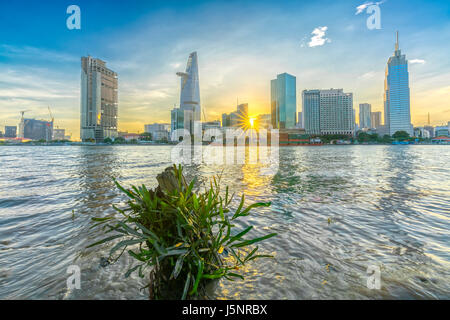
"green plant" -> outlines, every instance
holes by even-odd
[[[229,208],[234,195],[230,195],[227,186],[224,194],[221,194],[220,177],[211,180],[209,189],[197,194],[193,191],[194,181],[187,184],[182,173],[182,167],[172,166],[156,177],[160,185],[155,190],[147,189],[144,184],[139,188],[134,186],[128,190],[115,181],[117,187],[128,196],[127,207],[122,209],[113,206],[123,217],[118,221],[116,217],[93,218],[97,223],[92,227],[103,225],[104,230],[112,235],[89,246],[91,247],[120,239],[110,250],[110,261],[114,262],[130,247],[127,252],[138,262],[125,273],[126,278],[133,272],[138,271],[140,277],[144,277],[146,268],[150,268],[149,294],[151,299],[184,299],[196,296],[208,280],[224,278],[231,280],[244,277],[235,271],[253,259],[272,256],[257,254],[258,247],[252,247],[256,243],[277,235],[274,233],[251,239],[243,239],[254,227],[250,226],[236,233],[234,224],[238,219],[249,215],[251,209],[263,206],[270,206],[270,203],[256,203],[244,208],[244,195],[242,195],[239,207],[232,213]],[[112,257],[119,249],[121,253],[116,258]]]

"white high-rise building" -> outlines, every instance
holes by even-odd
[[[371,105],[367,103],[363,103],[359,104],[359,127],[360,129],[367,128],[371,128]]]
[[[354,133],[353,97],[353,93],[344,93],[342,89],[331,89],[329,90],[320,90],[320,130],[321,134],[342,134],[353,135]]]
[[[397,38],[394,55],[389,58],[387,65],[385,74],[384,107],[385,110],[384,115],[385,116],[384,127],[386,133],[392,136],[396,131],[405,131],[412,136],[413,134],[413,127],[411,123],[410,106],[410,98],[409,77],[407,61],[405,55],[402,55],[399,48],[398,35],[397,31]]]
[[[80,137],[82,141],[92,141],[101,142],[106,138],[114,138],[118,136],[117,130],[118,122],[118,80],[117,73],[107,68],[104,61],[87,56],[81,58],[81,65],[82,69],[81,76],[81,110]]]
[[[355,118],[353,106],[353,93],[344,93],[342,89],[338,89],[320,90],[316,89],[314,90],[303,90],[302,95],[302,114],[304,127],[307,134],[338,134],[353,135],[355,130]]]
[[[371,128],[375,128],[376,129],[381,127],[381,112],[379,111],[375,112],[371,112]]]

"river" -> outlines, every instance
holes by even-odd
[[[221,281],[209,291],[211,299],[450,299],[450,147],[426,145],[398,146],[358,146],[281,147],[278,174],[261,176],[258,165],[250,164],[228,166],[192,165],[186,167],[187,176],[203,182],[224,170],[222,183],[227,185],[238,194],[245,193],[247,204],[257,201],[272,201],[271,207],[254,210],[253,214],[242,221],[241,226],[255,225],[253,236],[276,232],[278,236],[262,243],[259,250],[276,257],[254,261],[241,271],[247,278],[243,281]],[[139,290],[147,283],[136,275],[124,280],[124,274],[133,261],[124,255],[116,264],[103,267],[100,260],[108,254],[108,246],[86,249],[88,245],[103,237],[92,226],[90,218],[113,214],[112,204],[123,202],[125,198],[113,185],[113,177],[126,186],[145,183],[149,187],[156,187],[156,175],[170,164],[170,146],[0,146],[0,299],[147,299],[146,292]],[[81,289],[67,290],[67,267],[76,264],[81,268]],[[368,266],[380,267],[381,289],[367,288]]]

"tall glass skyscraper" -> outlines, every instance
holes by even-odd
[[[391,135],[398,131],[405,131],[412,135],[413,135],[413,127],[411,123],[410,106],[410,100],[409,77],[407,61],[405,55],[402,55],[399,48],[398,37],[398,31],[394,55],[389,58],[387,65],[385,74],[384,95],[385,127],[385,132]]]
[[[277,75],[276,79],[271,80],[271,120],[273,128],[284,129],[288,129],[295,128],[296,122],[296,77],[286,73]]]
[[[178,72],[177,74],[181,79],[180,104],[180,108],[183,110],[188,110],[193,112],[193,121],[201,121],[200,93],[199,90],[199,82],[198,63],[197,52],[192,52],[189,56],[185,72]]]

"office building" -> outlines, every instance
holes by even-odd
[[[171,125],[167,123],[156,123],[152,124],[148,124],[144,126],[144,131],[151,134],[151,139],[154,141],[162,141],[169,140],[169,130]]]
[[[394,55],[389,58],[388,61],[385,74],[384,95],[384,125],[387,133],[392,136],[396,131],[405,131],[411,135],[413,135],[413,128],[411,123],[410,106],[410,94],[409,81],[408,64],[405,55],[402,55],[399,48],[398,35],[398,31]]]
[[[325,135],[330,134],[345,134],[352,135],[354,132],[353,98],[353,93],[344,93],[342,89],[331,89],[329,90],[320,90],[320,132]]]
[[[182,129],[186,129],[190,135],[193,135],[194,129],[194,112],[191,110],[180,108],[175,108],[171,110],[171,124],[170,128],[171,132],[171,140],[178,141],[182,140],[184,134],[180,131],[177,136],[173,136],[174,130]]]
[[[376,129],[381,127],[381,112],[379,111],[377,112],[371,112],[371,128],[375,128]]]
[[[426,125],[425,127],[424,125],[424,130],[427,130],[429,133],[431,138],[435,137],[435,129],[434,127],[430,125]]]
[[[16,138],[17,136],[17,127],[15,126],[5,126],[5,135],[4,133],[5,138]]]
[[[304,124],[304,128],[307,134],[320,134],[320,90],[303,90],[302,95],[302,108]]]
[[[449,127],[447,126],[436,126],[434,129],[436,138],[437,137],[440,136],[448,136],[449,134]]]
[[[26,119],[22,118],[19,132],[19,136],[22,138],[34,140],[40,140],[51,141],[53,136],[53,122],[49,121],[30,119]]]
[[[230,114],[223,113],[222,116],[222,127],[230,127],[231,125],[231,119]]]
[[[214,121],[202,122],[202,131],[204,132],[205,130],[214,129],[221,129],[221,122],[220,120],[216,120]]]
[[[277,75],[276,79],[271,80],[271,119],[273,128],[282,129],[291,129],[295,128],[296,124],[296,77],[286,73]]]
[[[180,109],[184,110],[188,110],[192,112],[194,121],[201,121],[201,114],[200,97],[199,84],[198,61],[197,52],[192,52],[189,56],[185,71],[186,72],[177,72],[177,75],[181,78],[180,85],[181,90],[180,93]]]
[[[431,138],[430,134],[428,130],[424,129],[424,127],[417,127],[415,128],[414,129],[414,136],[420,138]]]
[[[304,90],[302,93],[302,102],[304,126],[307,134],[339,134],[352,135],[355,131],[355,116],[353,106],[353,97],[352,93],[344,93],[342,89],[338,89],[320,90],[316,89],[314,90]]]
[[[104,61],[87,56],[81,58],[81,121],[80,136],[82,141],[92,141],[101,142],[106,138],[114,138],[118,136],[117,128],[118,126],[118,78],[117,73],[107,68]]]
[[[371,105],[367,103],[363,103],[359,104],[359,128],[362,129],[367,128],[371,128]]]
[[[180,78],[180,108],[174,108],[171,112],[171,126],[170,124],[171,133],[178,129],[186,129],[192,137],[194,133],[194,122],[201,122],[201,112],[200,97],[199,84],[198,61],[197,52],[192,52],[189,56],[186,67],[185,72],[177,72],[177,74]],[[182,139],[182,135],[180,134],[176,137],[171,137],[174,141],[178,141]]]
[[[66,136],[65,133],[65,129],[61,129],[57,128],[53,130],[53,140],[65,140]]]

